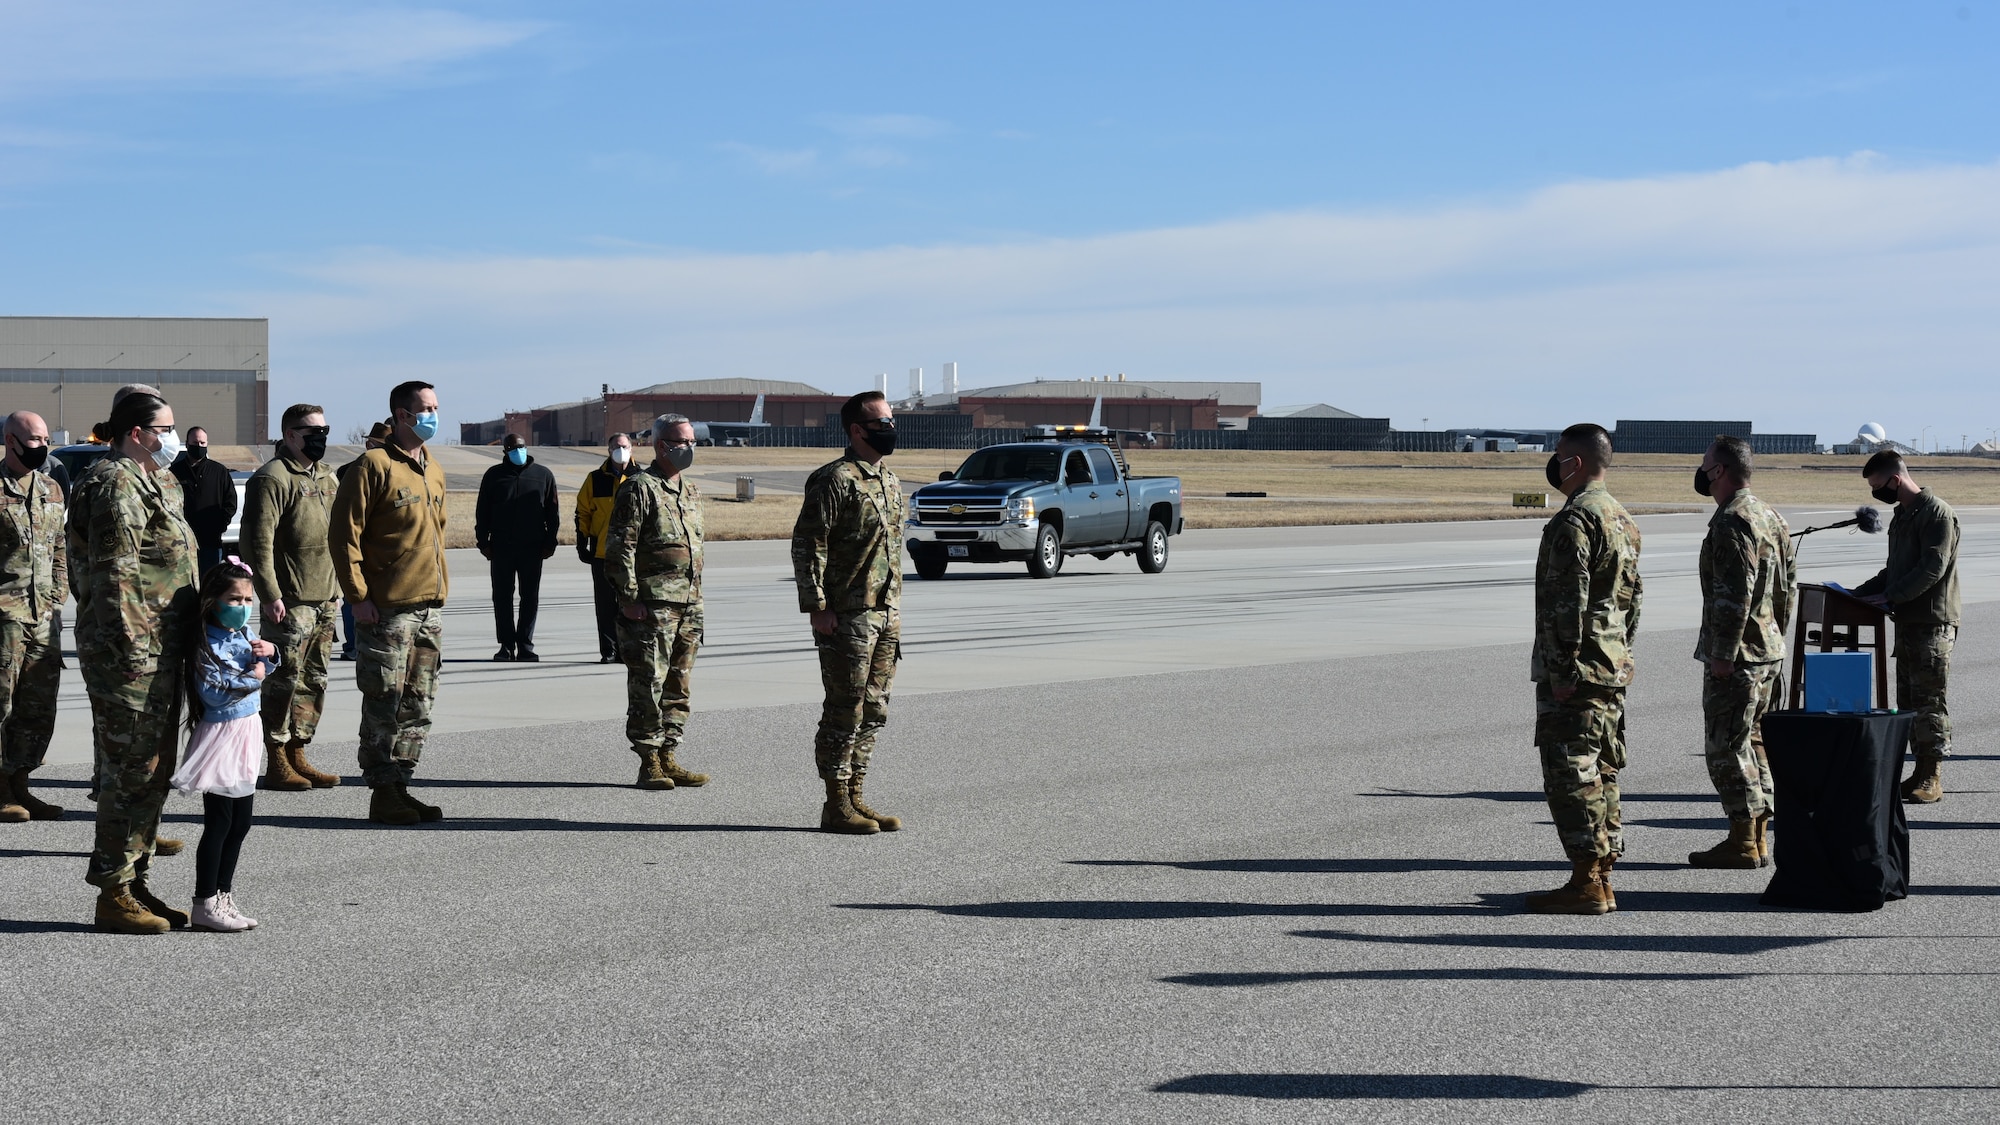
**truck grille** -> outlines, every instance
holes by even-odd
[[[1002,508],[996,503],[980,503],[940,502],[919,500],[916,508],[919,521],[926,525],[948,526],[955,525],[993,525],[1001,522]]]

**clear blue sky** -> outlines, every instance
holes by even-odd
[[[1555,424],[1572,415],[1755,417],[1761,429],[1853,430],[1858,409],[1790,405],[1831,386],[1848,395],[1936,372],[1937,394],[1869,407],[1897,435],[2000,426],[1993,304],[2000,222],[1991,185],[2000,144],[2000,5],[1989,3],[1463,4],[467,4],[407,6],[0,2],[0,43],[15,44],[0,80],[0,312],[272,315],[275,393],[373,413],[362,386],[436,370],[449,415],[467,418],[664,378],[747,373],[857,390],[876,372],[958,360],[971,380],[1095,373],[1265,379],[1267,402],[1322,400],[1416,425]],[[1753,374],[1771,384],[1735,410],[1728,389]],[[1796,217],[1799,230],[1765,240],[1771,215]],[[1324,269],[1286,247],[1319,246]],[[1775,186],[1740,170],[1773,164]]]

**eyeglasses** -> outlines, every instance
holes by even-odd
[[[330,426],[322,425],[318,426],[298,426],[292,427],[291,432],[297,433],[308,436],[319,436],[324,437],[330,435]]]
[[[145,426],[140,428],[148,432],[158,435],[162,435],[174,432],[176,426],[170,425],[162,426]]]
[[[693,448],[697,442],[690,440],[670,440],[659,443],[664,447],[670,449]]]
[[[876,433],[893,432],[897,429],[893,419],[882,419],[875,419],[862,423],[864,428]]]

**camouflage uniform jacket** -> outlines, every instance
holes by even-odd
[[[693,482],[680,475],[669,479],[655,466],[629,477],[617,489],[606,535],[605,575],[619,605],[698,605],[703,552],[703,520],[699,493]]]
[[[1961,532],[1954,510],[1926,487],[1915,500],[1897,506],[1888,531],[1887,567],[1854,591],[1861,595],[1885,594],[1900,625],[1955,625],[1960,622],[1961,605],[1956,563]]]
[[[309,465],[296,461],[281,447],[277,455],[260,468],[246,484],[241,533],[241,555],[252,571],[257,597],[265,603],[281,599],[289,603],[324,603],[340,595],[328,542],[330,512],[337,485],[336,477],[322,462]]]
[[[194,611],[196,538],[186,519],[180,485],[169,472],[149,472],[128,457],[115,457],[99,488],[87,530],[91,560],[89,604],[99,646],[96,683],[135,711],[145,707],[149,686],[143,677],[182,657],[187,639],[185,615]],[[122,684],[101,674],[114,668],[125,676]]]
[[[1746,491],[1741,491],[1714,512],[1700,550],[1699,577],[1703,600],[1703,615],[1695,658],[1761,665],[1785,659],[1786,635],[1796,597],[1796,560],[1788,526],[1779,514]]]
[[[0,617],[23,622],[40,622],[61,606],[67,595],[65,508],[59,484],[44,473],[30,471],[18,480],[0,468]]]
[[[1536,632],[1530,678],[1556,686],[1573,686],[1583,683],[1616,687],[1629,686],[1634,672],[1632,645],[1640,615],[1642,584],[1638,568],[1642,540],[1635,522],[1598,480],[1575,493],[1543,529],[1536,571]]]
[[[78,655],[83,662],[90,662],[98,650],[96,620],[91,601],[93,587],[89,528],[92,515],[101,501],[104,485],[111,480],[116,457],[98,459],[71,484],[67,516],[67,564],[71,592],[77,603],[77,612],[73,627]]]
[[[792,536],[792,558],[801,612],[897,608],[900,594],[906,501],[895,474],[880,463],[871,465],[849,453],[815,471],[807,482],[804,501]]]

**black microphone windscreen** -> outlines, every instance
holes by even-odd
[[[1869,534],[1875,534],[1880,532],[1882,528],[1881,518],[1879,510],[1871,506],[1863,506],[1856,509],[1856,517],[1860,530]]]

